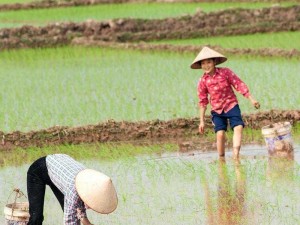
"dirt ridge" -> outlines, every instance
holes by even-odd
[[[90,125],[78,127],[57,126],[42,130],[25,132],[16,131],[9,133],[0,132],[2,138],[0,146],[0,150],[4,150],[13,149],[19,147],[23,148],[34,147],[41,147],[68,144],[93,143],[120,142],[149,141],[161,141],[171,139],[177,139],[187,137],[199,136],[198,132],[199,118],[178,118],[166,121],[156,120],[135,122],[110,120],[94,125]],[[294,125],[300,121],[300,110],[273,110],[269,111],[250,114],[243,114],[243,119],[247,127],[254,129],[261,129],[262,127],[276,122],[289,121]],[[207,128],[206,130],[212,129],[212,126],[210,116],[206,116],[205,121]]]
[[[200,11],[194,15],[189,15],[176,18],[158,19],[153,20],[139,19],[118,19],[106,21],[98,21],[90,20],[80,23],[66,22],[68,23],[56,23],[41,27],[25,26],[18,28],[5,28],[0,30],[0,49],[24,48],[41,47],[52,47],[70,44],[74,38],[85,37],[94,40],[117,42],[149,41],[153,40],[172,39],[189,38],[248,34],[285,31],[300,31],[300,5],[289,7],[275,7],[260,9],[229,9],[221,11],[209,13],[205,13]]]

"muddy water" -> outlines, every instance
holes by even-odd
[[[117,188],[119,199],[119,205],[116,211],[109,215],[100,215],[88,210],[89,217],[94,224],[171,224],[271,224],[300,224],[300,145],[296,146],[293,156],[285,160],[277,160],[269,158],[265,146],[251,145],[243,147],[241,160],[237,162],[230,159],[231,153],[227,153],[226,160],[218,160],[216,152],[209,152],[203,153],[196,151],[192,151],[184,153],[165,153],[149,156],[144,156],[112,161],[105,161],[98,159],[81,161],[92,168],[100,170],[111,176]],[[13,198],[9,196],[14,186],[26,191],[26,174],[29,164],[25,164],[20,166],[0,168],[0,203],[2,207]],[[47,189],[45,208],[45,225],[53,225],[62,224],[62,213],[59,205],[51,191]],[[1,209],[0,216],[0,224],[4,224],[4,216]]]

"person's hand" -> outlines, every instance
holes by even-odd
[[[258,101],[254,100],[255,101],[252,101],[253,106],[257,109],[261,108],[260,107],[260,103]]]
[[[204,132],[204,126],[205,128],[204,122],[201,121],[199,125],[199,130],[200,134],[203,134]]]
[[[80,208],[77,208],[77,216],[80,220],[83,216],[82,215],[82,212]]]
[[[250,95],[249,98],[253,106],[257,109],[261,108],[260,107],[260,103],[257,101]]]

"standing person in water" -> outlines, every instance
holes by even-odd
[[[227,58],[221,54],[207,47],[204,47],[197,56],[191,65],[191,69],[201,69],[205,72],[199,81],[197,89],[199,99],[200,115],[199,133],[203,134],[205,129],[205,123],[204,118],[208,103],[210,102],[211,106],[211,113],[217,140],[217,149],[220,157],[225,157],[225,133],[227,130],[227,120],[229,120],[230,125],[234,132],[233,139],[233,158],[238,159],[241,145],[242,132],[244,125],[237,99],[232,87],[245,97],[249,99],[252,104],[255,108],[259,108],[260,106],[259,102],[252,97],[247,86],[234,72],[227,68],[216,67],[216,65],[226,62]],[[210,100],[208,100],[208,95],[210,96]]]
[[[27,188],[29,204],[29,211],[30,217],[28,225],[42,225],[44,218],[43,213],[46,184],[51,188],[53,192],[60,204],[64,212],[64,225],[91,225],[92,224],[87,217],[86,210],[90,208],[99,213],[106,214],[110,213],[116,209],[118,201],[116,191],[110,178],[104,174],[86,167],[69,156],[64,154],[53,154],[38,159],[32,163],[27,172]]]

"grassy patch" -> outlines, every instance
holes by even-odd
[[[106,161],[117,160],[121,159],[134,160],[135,155],[136,156],[158,154],[178,150],[178,146],[174,144],[152,144],[142,143],[137,145],[122,143],[123,144],[113,143],[104,144],[98,143],[100,144],[92,144],[70,145],[51,146],[42,148],[29,148],[25,149],[19,148],[12,151],[0,151],[0,167],[3,167],[20,165],[32,162],[40,157],[45,156],[51,154],[62,153],[67,154],[79,160],[91,160],[96,158],[102,161]]]
[[[43,0],[0,0],[0,4],[7,4],[22,3],[20,4],[24,3],[39,2]]]
[[[300,50],[300,42],[298,41],[300,38],[300,32],[280,32],[276,33],[253,34],[245,35],[212,37],[206,38],[205,37],[201,38],[192,39],[170,40],[165,40],[153,42],[150,43],[164,44],[183,45],[217,45],[227,49],[234,48],[239,48],[243,49],[248,48],[254,49],[265,48],[273,48],[284,49],[288,50],[295,49]]]
[[[66,47],[62,48],[14,50],[0,53],[1,60],[0,85],[2,92],[0,99],[1,106],[0,115],[1,130],[6,131],[19,130],[24,131],[40,129],[57,125],[75,126],[98,123],[108,119],[136,121],[158,119],[165,120],[182,117],[193,117],[198,116],[198,99],[196,89],[197,83],[202,74],[201,70],[192,70],[188,67],[196,55],[192,54],[184,54],[160,52],[124,50],[117,50],[101,48]],[[229,67],[239,75],[248,85],[252,93],[261,103],[261,110],[280,109],[298,109],[300,99],[295,97],[300,95],[297,80],[300,66],[297,59],[246,57],[232,57],[221,66]],[[238,94],[241,109],[243,113],[256,112],[248,100]]]

